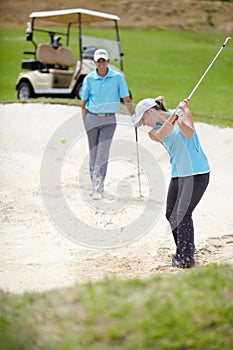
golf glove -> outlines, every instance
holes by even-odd
[[[183,117],[185,113],[183,109],[184,108],[179,107],[176,111],[176,116],[178,117],[177,121],[178,125],[180,123],[182,123],[183,119]]]
[[[180,108],[184,110],[187,106],[187,104],[183,101],[179,103],[178,108]]]
[[[188,100],[186,99],[181,102],[179,104],[176,111],[176,115],[178,118],[177,123],[182,123],[183,117],[185,113],[185,110],[188,104]]]

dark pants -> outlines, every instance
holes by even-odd
[[[176,256],[181,259],[193,257],[195,245],[194,244],[194,229],[192,217],[193,211],[199,202],[207,187],[209,182],[209,173],[197,175],[184,177],[172,178],[169,187],[167,198],[166,218],[167,218],[170,224],[177,249]]]

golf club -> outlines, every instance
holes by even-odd
[[[208,72],[217,58],[228,42],[229,41],[233,38],[231,37],[227,37],[224,42],[220,49],[215,56],[202,76],[198,82],[189,95],[187,99],[189,102],[191,98]],[[174,125],[178,118],[178,117],[179,116],[175,115],[171,123],[173,125]]]
[[[135,131],[136,145],[137,161],[138,176],[139,190],[139,196],[142,197],[141,186],[140,170],[139,161],[139,156],[138,141],[138,134],[137,127],[135,127]]]

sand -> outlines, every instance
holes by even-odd
[[[47,104],[4,104],[0,105],[1,205],[1,222],[0,289],[18,294],[28,291],[43,291],[89,281],[96,281],[108,276],[116,276],[122,278],[147,278],[158,273],[186,273],[171,267],[171,258],[175,250],[170,229],[164,214],[167,187],[170,179],[170,167],[167,155],[161,145],[151,142],[145,130],[139,129],[140,183],[139,187],[135,136],[130,117],[121,113],[117,115],[118,125],[111,151],[104,198],[100,201],[94,201],[90,195],[90,183],[88,169],[88,147],[79,107]],[[195,123],[198,134],[211,166],[211,175],[209,187],[194,213],[196,249],[196,268],[212,263],[233,263],[233,220],[232,216],[233,200],[233,161],[233,129]]]

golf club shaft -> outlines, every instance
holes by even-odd
[[[220,49],[217,53],[214,58],[211,62],[210,64],[200,79],[190,94],[189,93],[188,100],[190,100],[192,96],[199,86],[200,84],[203,80],[210,69],[217,58],[228,42],[229,41],[231,40],[231,37],[227,37],[225,41]]]
[[[135,131],[136,145],[137,161],[138,177],[139,191],[139,195],[142,196],[141,187],[140,169],[139,162],[139,156],[138,141],[138,132],[137,127],[135,127]]]
[[[229,41],[233,38],[229,37],[227,37],[224,42],[220,49],[215,56],[204,73],[201,77],[198,82],[189,95],[187,99],[188,99],[189,102],[191,98],[203,80],[210,69],[217,58],[228,42]],[[173,125],[174,125],[178,118],[178,117],[179,116],[175,115],[171,123]]]

